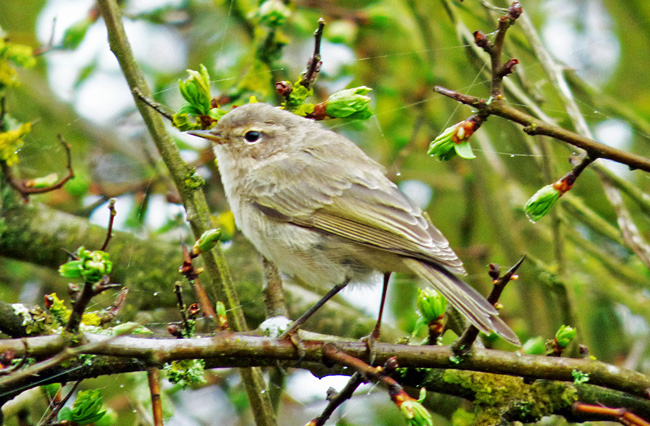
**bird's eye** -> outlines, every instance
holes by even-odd
[[[245,138],[247,142],[252,143],[258,141],[262,135],[262,133],[258,131],[249,131],[245,133],[244,138]]]

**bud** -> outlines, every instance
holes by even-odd
[[[575,337],[577,333],[576,329],[570,326],[562,325],[558,330],[555,335],[555,339],[559,347],[563,349],[567,347]]]
[[[226,308],[223,302],[219,301],[217,301],[216,306],[216,311],[218,323],[221,330],[225,330],[229,328],[228,318],[227,317]]]
[[[428,152],[429,155],[438,157],[440,161],[445,161],[449,160],[457,155],[465,159],[473,159],[475,156],[468,141],[481,124],[477,116],[473,116],[466,120],[460,122],[446,129],[437,137],[431,143]]]
[[[58,181],[58,176],[55,172],[43,177],[28,180],[25,184],[27,188],[48,188],[54,186]]]
[[[525,354],[532,355],[541,355],[545,354],[546,350],[545,345],[545,339],[539,336],[527,340],[522,347],[521,352]]]
[[[199,121],[191,120],[187,113],[177,113],[172,116],[172,125],[181,131],[200,130],[204,129]]]
[[[195,116],[204,115],[208,115],[211,108],[210,81],[210,77],[206,67],[201,64],[199,71],[191,70],[187,70],[189,77],[184,81],[179,79],[178,84],[181,94],[185,100],[176,114],[187,114]]]
[[[260,23],[269,27],[275,28],[283,26],[291,15],[291,9],[285,5],[283,1],[279,0],[265,0],[259,7],[255,15],[260,19]]]
[[[445,313],[447,301],[441,294],[431,287],[427,287],[420,290],[416,300],[416,304],[420,314],[427,323],[437,320],[442,315]]]
[[[192,248],[191,253],[193,256],[197,256],[203,252],[211,250],[215,246],[219,240],[221,235],[221,229],[210,229],[205,231],[195,243]]]
[[[97,282],[105,275],[109,275],[112,271],[112,264],[109,253],[101,251],[87,251],[82,245],[76,252],[76,259],[67,262],[59,267],[59,272],[61,276],[69,278],[82,278],[87,282]]]
[[[67,28],[64,33],[62,42],[61,47],[64,49],[68,49],[72,50],[77,48],[81,43],[85,37],[88,29],[93,22],[90,18],[86,17]]]
[[[365,95],[373,89],[363,86],[354,88],[347,89],[336,92],[330,96],[326,102],[326,114],[333,118],[368,119],[372,114],[369,107],[371,98]]]
[[[58,421],[61,422],[67,421],[75,424],[84,425],[93,424],[100,420],[105,415],[106,411],[103,408],[103,402],[100,390],[96,389],[79,392],[72,408],[64,407],[58,412]]]
[[[554,185],[546,185],[535,193],[527,202],[524,208],[525,213],[529,220],[533,222],[536,222],[547,214],[555,203],[559,198],[561,194],[555,187]]]
[[[409,426],[433,426],[433,421],[431,415],[422,404],[422,402],[426,395],[426,390],[422,387],[420,394],[420,399],[416,400],[412,398],[401,389],[393,395],[391,397],[406,419]]]

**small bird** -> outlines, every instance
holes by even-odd
[[[414,203],[386,177],[384,168],[369,157],[351,141],[311,120],[263,103],[254,103],[235,108],[224,116],[212,130],[189,132],[213,141],[224,190],[238,227],[263,256],[277,265],[281,271],[310,283],[332,286],[331,297],[348,283],[366,282],[378,271],[384,273],[384,293],[391,272],[414,273],[432,285],[479,330],[485,333],[495,332],[510,343],[521,344],[516,335],[498,315],[498,311],[476,290],[455,276],[466,274],[461,261],[451,249],[447,240]]]

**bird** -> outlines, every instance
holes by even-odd
[[[451,248],[448,241],[416,204],[400,191],[396,184],[386,177],[385,168],[365,154],[355,143],[314,121],[262,102],[236,107],[222,117],[213,129],[189,133],[212,141],[225,193],[238,228],[263,256],[277,265],[282,272],[313,284],[330,286],[331,290],[325,298],[331,297],[347,285],[368,282],[376,272],[384,273],[384,288],[379,318],[373,336],[378,337],[384,298],[390,274],[394,272],[412,273],[429,283],[479,330],[488,334],[493,331],[510,343],[520,345],[518,337],[500,317],[497,309],[472,287],[456,276],[466,274],[462,262]]]

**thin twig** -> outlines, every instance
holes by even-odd
[[[577,415],[584,414],[590,414],[600,416],[618,421],[624,425],[633,426],[650,426],[650,422],[631,412],[624,408],[611,408],[600,405],[592,405],[578,402],[573,404],[573,414]]]
[[[182,286],[181,282],[177,281],[174,286],[175,293],[177,297],[177,303],[179,310],[183,323],[185,330],[187,330],[190,328],[186,312],[186,308],[182,294]]]
[[[186,245],[182,243],[183,263],[179,271],[190,283],[200,303],[202,312],[206,318],[211,318],[217,321],[217,316],[208,296],[199,279],[199,275],[194,267],[192,257]]]
[[[315,81],[320,71],[322,63],[320,50],[323,31],[325,24],[325,20],[321,17],[318,21],[318,27],[314,33],[314,51],[312,57],[308,60],[307,69],[301,79],[300,84],[306,88],[309,88]]]
[[[109,276],[105,275],[99,282],[84,282],[84,284],[81,292],[77,293],[75,300],[73,302],[73,308],[66,326],[66,331],[73,333],[77,333],[85,310],[93,297],[110,288],[112,288],[116,285],[109,284]]]
[[[57,416],[59,412],[65,405],[74,393],[81,382],[81,380],[77,380],[73,385],[64,398],[57,402],[55,406],[53,407],[51,411],[38,425],[47,425],[53,419]]]
[[[143,94],[141,90],[137,86],[131,90],[139,99],[162,116],[171,122],[173,121],[173,114],[163,109],[160,103],[155,102],[153,99]]]
[[[114,223],[114,219],[116,215],[116,211],[115,207],[116,199],[111,197],[108,204],[109,214],[109,220],[106,238],[100,250],[105,251],[112,237],[112,232]]]
[[[604,158],[627,165],[631,168],[650,172],[650,159],[611,147],[563,128],[545,122],[508,105],[501,101],[493,101],[489,103],[487,100],[477,97],[463,94],[440,86],[435,86],[434,91],[462,103],[476,108],[483,115],[497,115],[524,126],[524,131],[530,135],[546,135],[583,149],[587,151],[592,159]]]
[[[23,380],[36,377],[41,373],[57,366],[69,359],[84,353],[92,353],[98,350],[117,339],[120,335],[107,337],[105,336],[96,336],[99,338],[90,343],[72,348],[68,347],[61,349],[57,348],[57,352],[53,357],[33,365],[23,370],[17,371],[16,373],[0,379],[0,389],[9,389],[14,384]],[[122,331],[126,334],[141,324],[135,324]],[[60,336],[52,336],[53,338],[60,339]]]
[[[0,161],[0,166],[7,182],[11,186],[19,192],[26,202],[29,196],[29,195],[47,193],[59,189],[65,185],[70,179],[74,178],[74,172],[72,167],[72,163],[70,145],[65,142],[64,138],[60,135],[57,135],[66,152],[67,162],[67,169],[68,173],[62,178],[54,184],[46,187],[34,187],[34,179],[21,180],[14,177],[11,167],[9,167],[5,161]]]
[[[309,426],[323,426],[333,413],[342,403],[351,398],[354,392],[363,382],[363,378],[360,372],[356,371],[350,378],[348,382],[343,389],[339,392],[328,396],[329,403],[320,415],[311,422]]]
[[[497,304],[502,293],[508,283],[516,278],[516,272],[526,258],[524,254],[507,272],[503,276],[499,276],[499,270],[498,265],[490,264],[490,275],[493,280],[493,287],[487,299],[490,304],[495,305]],[[478,337],[479,331],[474,325],[470,325],[456,342],[453,343],[452,349],[457,353],[467,353],[471,348],[476,338]]]
[[[163,426],[163,413],[161,395],[160,380],[159,373],[159,369],[155,367],[151,367],[147,369],[147,375],[151,398],[152,409],[153,415],[153,422],[154,426]]]

